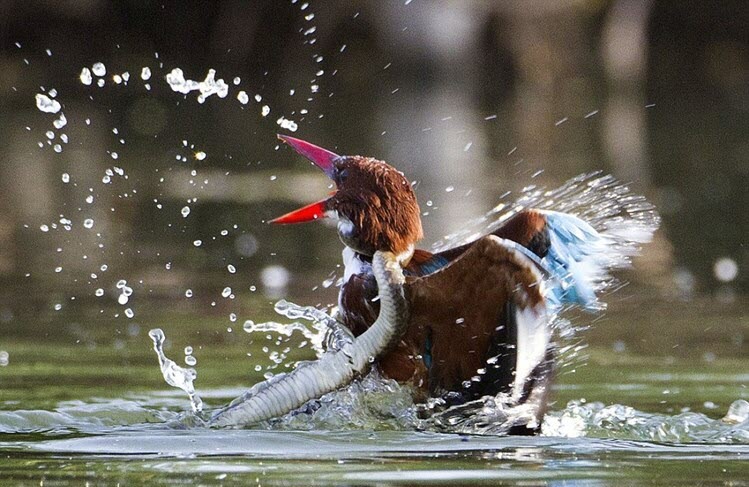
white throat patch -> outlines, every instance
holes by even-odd
[[[347,246],[345,246],[342,252],[342,257],[344,265],[344,277],[343,282],[346,283],[353,275],[371,273],[371,264],[360,259],[358,255],[354,250]]]

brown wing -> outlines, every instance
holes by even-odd
[[[521,211],[508,220],[492,234],[501,238],[511,240],[524,246],[542,258],[546,255],[549,247],[549,237],[547,229],[547,221],[545,216],[540,212],[532,209]],[[448,259],[446,260],[451,261],[458,257],[470,247],[474,242],[459,246],[434,254],[434,257]],[[426,260],[423,256],[421,260]]]
[[[430,393],[437,394],[446,391],[461,391],[464,381],[470,381],[492,356],[492,345],[503,338],[506,343],[514,343],[513,331],[508,328],[514,316],[507,317],[508,309],[512,313],[525,313],[543,308],[540,274],[531,261],[506,242],[494,236],[487,236],[477,241],[449,265],[441,270],[424,277],[407,279],[407,290],[410,307],[410,326],[403,340],[405,347],[413,355],[431,355],[431,366],[428,373]],[[399,360],[398,354],[403,350],[395,350],[382,360],[385,372]]]
[[[543,258],[546,254],[550,245],[547,227],[547,220],[543,213],[533,210],[524,210],[511,218],[503,225],[493,233],[493,235],[519,243],[533,252],[540,257]]]

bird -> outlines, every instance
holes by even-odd
[[[335,190],[327,197],[269,221],[274,224],[295,224],[328,218],[336,221],[337,232],[343,244],[344,275],[338,298],[338,319],[356,338],[366,332],[377,319],[380,311],[379,290],[372,267],[373,257],[379,251],[395,255],[405,276],[404,297],[408,307],[408,323],[400,339],[376,359],[383,376],[413,386],[415,399],[440,398],[447,406],[467,403],[482,397],[500,395],[513,405],[534,404],[534,422],[518,425],[514,432],[533,435],[548,406],[549,391],[554,374],[555,347],[552,341],[552,320],[563,305],[576,304],[591,311],[599,308],[594,284],[604,263],[600,259],[606,240],[590,225],[574,215],[545,210],[521,209],[496,230],[473,241],[435,253],[416,247],[423,237],[420,209],[412,184],[402,172],[384,161],[364,156],[344,156],[294,137],[278,134],[278,138],[317,166],[335,183]]]

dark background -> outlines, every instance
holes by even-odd
[[[427,235],[424,247],[493,207],[503,194],[533,184],[555,186],[580,173],[599,170],[612,173],[655,202],[663,217],[663,226],[627,278],[634,283],[627,292],[667,310],[697,300],[701,309],[738,308],[738,322],[745,328],[749,222],[749,9],[746,2],[656,1],[375,1],[319,2],[262,1],[170,2],[80,0],[39,2],[3,0],[0,6],[0,325],[8,334],[41,335],[84,329],[100,318],[124,324],[116,281],[126,279],[135,292],[129,304],[140,321],[173,311],[253,318],[268,312],[280,295],[304,304],[334,303],[336,288],[321,281],[339,274],[340,244],[331,228],[319,224],[278,228],[263,224],[267,219],[326,195],[325,177],[275,141],[281,115],[299,124],[295,135],[343,153],[360,153],[388,160],[416,181]],[[202,81],[210,68],[229,85],[229,96],[198,102],[194,94],[173,93],[164,78],[176,66],[190,79]],[[68,122],[61,130],[52,126],[55,116],[36,110],[34,96],[54,88]],[[78,75],[98,61],[107,66],[104,87],[82,85]],[[101,179],[113,165],[128,175],[103,185]],[[218,296],[227,285],[243,300],[241,305]],[[244,106],[235,96],[244,89],[252,100]],[[147,82],[139,76],[146,65],[154,74]],[[69,232],[58,222],[62,216],[73,221]],[[127,86],[111,76],[129,72]],[[43,233],[39,226],[53,223],[59,227]],[[82,227],[85,218],[94,218],[93,229]],[[272,113],[263,118],[260,108],[267,103]],[[179,212],[186,205],[192,210],[186,219]]]

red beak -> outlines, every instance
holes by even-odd
[[[269,223],[276,224],[287,224],[307,222],[321,218],[325,216],[327,197],[326,199],[313,203],[269,221]]]
[[[332,179],[335,168],[335,162],[340,156],[326,149],[317,146],[308,142],[289,136],[279,134],[278,138],[290,146],[325,172],[326,175]],[[279,217],[272,220],[268,223],[281,224],[302,223],[325,217],[325,213],[327,210],[327,202],[329,198],[313,203]]]
[[[289,136],[279,134],[277,137],[282,141],[289,145],[300,154],[312,162],[326,173],[332,180],[335,160],[339,158],[338,155],[326,149],[317,146],[305,141]]]

